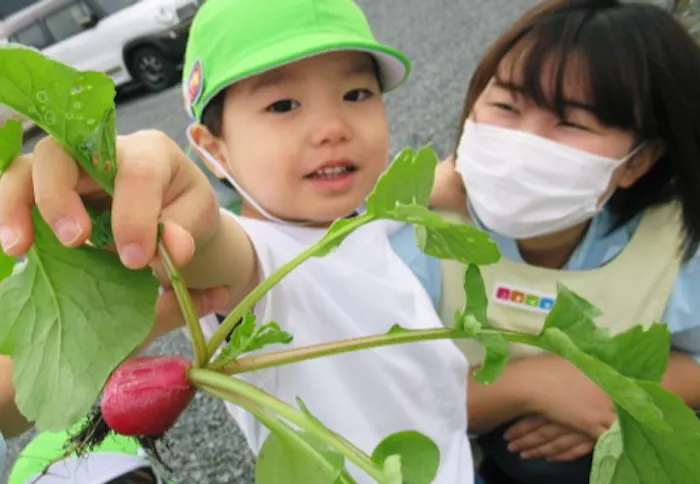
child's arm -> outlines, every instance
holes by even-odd
[[[168,283],[162,265],[156,258],[156,237],[159,220],[165,221],[163,240],[190,287],[196,289],[224,287],[228,290],[228,308],[236,303],[256,282],[256,263],[252,246],[241,227],[228,217],[221,214],[214,191],[206,177],[173,140],[159,132],[145,131],[119,137],[117,147],[118,172],[112,204],[112,225],[118,252],[126,266],[136,270],[151,265],[163,282]],[[0,179],[0,226],[6,253],[16,256],[26,253],[34,241],[30,214],[34,203],[59,238],[68,246],[80,246],[90,237],[91,226],[83,201],[84,196],[103,204],[108,197],[52,139],[46,138],[38,143],[32,156],[17,158]],[[214,309],[209,302],[211,294],[201,293],[195,301],[198,306]]]
[[[435,174],[435,179],[429,203],[429,205],[432,209],[456,212],[462,212],[466,210],[466,191],[460,175],[455,170],[455,158],[451,156],[438,164]]]
[[[14,400],[15,394],[12,379],[12,363],[8,357],[0,355],[0,432],[7,438],[11,438],[19,435],[30,428],[32,426],[22,415],[17,408]]]

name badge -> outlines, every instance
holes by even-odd
[[[503,283],[496,283],[493,287],[491,302],[497,304],[538,313],[547,314],[555,304],[556,299],[555,295],[541,293],[521,287],[517,287]]]

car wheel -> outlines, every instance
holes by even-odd
[[[175,84],[178,79],[177,65],[165,56],[159,49],[152,47],[141,47],[133,53],[131,65],[134,77],[150,91],[155,92],[161,91]]]

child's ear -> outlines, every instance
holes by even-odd
[[[227,165],[221,149],[221,143],[219,139],[211,133],[205,125],[197,123],[189,126],[188,130],[194,143],[192,143],[192,148],[197,154],[203,164],[219,179],[225,179],[225,175],[220,168],[214,165],[202,151],[203,148],[224,167]]]

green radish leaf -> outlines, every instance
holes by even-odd
[[[351,482],[344,467],[344,457],[340,454],[331,451],[323,444],[319,442],[307,433],[295,431],[297,438],[293,441],[276,433],[270,433],[263,444],[258,457],[255,472],[255,484],[335,484],[339,482]],[[321,459],[329,463],[334,470],[331,474],[319,464],[308,456],[309,451],[313,452]]]
[[[22,124],[19,120],[13,119],[9,119],[0,129],[0,175],[6,170],[14,159],[21,154],[21,150],[23,141],[23,129]]]
[[[404,149],[397,154],[385,172],[381,175],[372,192],[366,200],[366,209],[368,213],[376,217],[385,217],[399,205],[413,205],[424,206],[428,204],[434,181],[434,173],[439,160],[434,150],[428,146],[415,151],[409,148]]]
[[[277,322],[273,322],[267,323],[261,326],[256,326],[256,316],[250,311],[244,315],[243,320],[236,328],[230,341],[222,350],[215,362],[226,362],[238,358],[241,354],[259,349],[272,344],[288,344],[293,340],[293,336],[289,333],[281,329]]]
[[[22,270],[0,283],[0,353],[10,356],[13,360],[16,398],[20,411],[41,430],[57,431],[66,429],[87,415],[112,370],[147,337],[155,320],[155,305],[159,285],[150,270],[132,271],[122,265],[116,254],[88,247],[74,249],[63,247],[35,209],[34,213],[35,243]]]
[[[357,220],[350,218],[336,219],[328,229],[324,236],[316,245],[316,249],[313,254],[314,257],[323,257],[329,254],[340,246],[343,241],[351,234],[355,225],[359,226]]]
[[[419,205],[400,205],[382,216],[395,220],[410,223],[414,225],[419,246],[425,253],[441,259],[450,259],[459,261],[463,263],[472,263],[482,265],[492,264],[500,260],[501,254],[496,244],[487,233],[469,225],[448,221],[437,213]]]
[[[385,484],[403,484],[403,479],[401,467],[401,455],[392,455],[387,457],[384,461],[383,467],[383,471],[385,479]]]
[[[92,226],[92,231],[90,240],[93,245],[98,248],[103,248],[114,245],[115,241],[111,224],[111,210],[101,211],[88,207],[87,210],[91,220]]]
[[[378,444],[372,454],[372,460],[380,466],[384,466],[387,459],[393,456],[400,456],[400,471],[403,476],[403,484],[428,484],[432,483],[438,472],[440,461],[440,454],[439,447],[428,437],[416,431],[405,431],[389,435]],[[395,464],[391,464],[390,469],[395,472]]]
[[[0,247],[0,282],[11,275],[14,269],[16,262],[16,258],[11,256],[6,255]]]
[[[468,324],[473,320],[478,321],[480,329],[476,331],[475,338],[485,349],[485,357],[480,369],[474,373],[474,377],[482,383],[491,383],[499,378],[508,362],[509,358],[508,342],[502,335],[495,333],[485,333],[483,329],[494,329],[488,320],[487,313],[488,299],[484,283],[479,267],[474,264],[469,264],[465,273],[464,286],[466,300],[464,310],[457,318],[457,328],[473,332],[473,328],[468,328]]]
[[[595,449],[591,476],[591,482],[597,484],[619,484],[638,483],[643,484],[696,482],[700,472],[700,421],[697,416],[679,397],[664,389],[654,382],[638,381],[637,385],[647,394],[670,427],[670,430],[658,430],[655,425],[633,417],[623,407],[616,405],[618,423],[599,439]]]
[[[101,187],[111,193],[116,173],[116,135],[114,102],[115,88],[111,77],[99,72],[81,72],[47,57],[34,49],[14,44],[0,47],[0,102],[32,120],[62,146]]]

